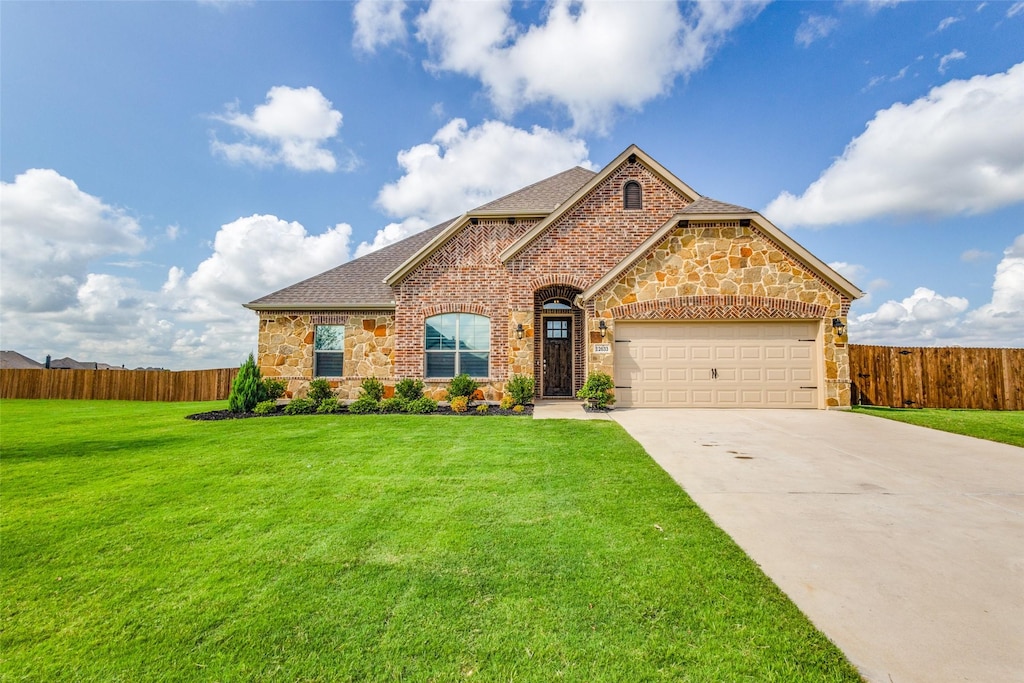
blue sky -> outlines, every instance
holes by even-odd
[[[178,369],[235,366],[255,347],[256,317],[240,305],[575,164],[597,169],[635,142],[701,194],[758,210],[869,293],[850,313],[851,342],[911,345],[1022,346],[1024,338],[1024,2],[469,3],[337,2],[5,2],[0,5],[0,346],[40,359],[47,354],[118,364]]]

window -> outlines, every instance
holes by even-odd
[[[635,181],[629,181],[624,185],[623,192],[623,205],[626,210],[642,209],[642,190],[640,184]]]
[[[318,325],[315,330],[314,351],[314,377],[343,377],[344,335],[344,326],[338,325]]]
[[[474,377],[489,377],[490,322],[487,317],[464,313],[449,313],[426,318],[425,324],[426,377],[452,377],[464,373]]]
[[[560,311],[571,310],[571,307],[566,299],[555,298],[545,302],[542,307],[546,311]]]

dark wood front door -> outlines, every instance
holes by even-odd
[[[543,322],[543,396],[572,396],[572,317],[544,317]]]

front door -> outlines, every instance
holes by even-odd
[[[543,395],[553,397],[572,396],[572,317],[544,317],[543,322]]]

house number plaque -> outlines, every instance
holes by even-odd
[[[594,344],[594,353],[611,353],[611,348],[610,344]]]

